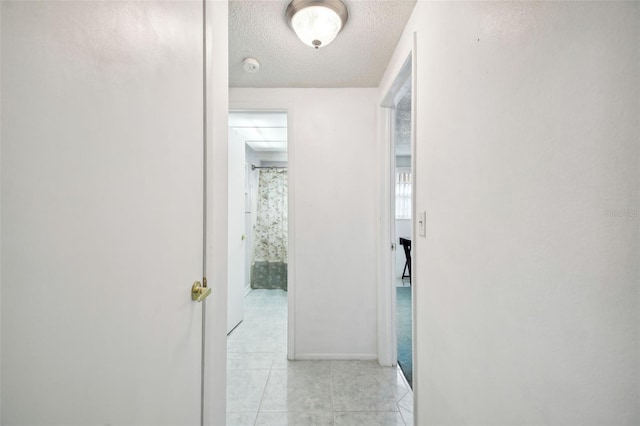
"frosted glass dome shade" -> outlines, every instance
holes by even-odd
[[[317,49],[325,46],[333,41],[346,23],[347,15],[346,7],[339,1],[324,1],[293,0],[287,9],[287,15],[290,21],[291,26],[302,42]]]

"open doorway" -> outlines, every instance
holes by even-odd
[[[394,179],[393,189],[395,198],[392,202],[394,212],[391,225],[394,229],[396,248],[393,268],[396,296],[396,319],[397,361],[409,385],[413,384],[412,315],[412,273],[411,250],[413,223],[412,186],[411,116],[411,79],[407,77],[396,97],[393,113],[393,140],[392,175]]]
[[[234,111],[229,114],[229,298],[228,334],[244,320],[247,308],[255,307],[254,301],[264,298],[277,298],[283,301],[282,308],[286,310],[286,302],[288,259],[288,185],[287,162],[287,113],[280,111]]]
[[[283,111],[232,111],[229,115],[229,212],[228,333],[227,350],[229,367],[235,370],[234,375],[228,377],[228,392],[239,393],[243,398],[229,398],[229,404],[245,404],[249,405],[227,407],[234,411],[243,412],[249,406],[257,406],[261,392],[251,388],[251,380],[244,380],[243,372],[236,371],[251,368],[270,366],[273,361],[279,359],[286,360],[287,350],[288,233],[288,186],[287,113]]]
[[[388,136],[386,140],[386,150],[389,156],[385,166],[388,179],[388,221],[384,231],[388,235],[391,245],[390,255],[384,255],[386,265],[383,268],[385,279],[383,294],[389,296],[384,298],[389,311],[388,322],[390,334],[389,344],[391,345],[389,362],[398,365],[409,386],[413,388],[413,296],[412,241],[415,210],[413,200],[413,145],[412,76],[412,59],[410,55],[399,71],[381,105],[387,110]]]

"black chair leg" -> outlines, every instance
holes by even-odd
[[[409,277],[410,286],[412,282],[411,273],[411,241],[404,238],[400,238],[399,241],[403,247],[405,255],[406,260],[402,276],[403,279]],[[408,275],[407,273],[408,270]]]

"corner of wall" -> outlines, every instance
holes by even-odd
[[[386,171],[389,167],[390,160],[389,153],[386,148],[389,142],[388,135],[388,113],[385,108],[378,106],[377,145],[377,154],[376,167],[379,171],[376,211],[377,215],[376,239],[378,248],[376,252],[377,258],[377,293],[378,297],[377,306],[378,312],[377,316],[378,326],[378,362],[383,366],[394,366],[393,351],[393,321],[389,301],[391,297],[387,280],[391,273],[389,263],[388,248],[391,244],[389,227],[390,219],[388,208],[389,192],[389,184]]]

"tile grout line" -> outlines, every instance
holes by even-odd
[[[407,426],[407,423],[402,413],[401,409],[399,405],[399,401],[397,400],[395,401],[397,408],[398,406],[398,413],[400,414],[400,418],[401,418],[404,425]]]
[[[258,420],[265,394],[266,394],[266,390],[271,376],[271,374],[273,367],[273,359],[272,359],[270,364],[269,371],[262,394],[254,422],[254,426],[257,425]],[[264,293],[263,295],[262,293],[258,299],[261,303],[263,299],[264,297]]]
[[[261,412],[262,405],[266,392],[273,368],[273,364],[274,362],[272,358],[271,363],[268,375],[264,387],[256,415],[256,417],[254,421],[254,426],[258,425],[257,424],[258,419]],[[277,346],[276,344],[276,348],[277,350]]]
[[[399,376],[407,390],[407,392],[400,398],[396,400],[396,404],[402,420],[405,426],[412,426],[414,425],[409,425],[407,419],[405,419],[405,415],[403,414],[402,407],[400,406],[400,402],[409,395],[413,400],[413,391],[402,371],[398,365],[397,368],[397,375]]]
[[[272,367],[270,367],[266,382],[265,383],[264,388],[261,396],[256,415],[256,419],[254,421],[254,426],[257,424],[258,417],[261,411],[262,404],[264,397],[266,393],[266,389],[268,385],[271,375]]]

